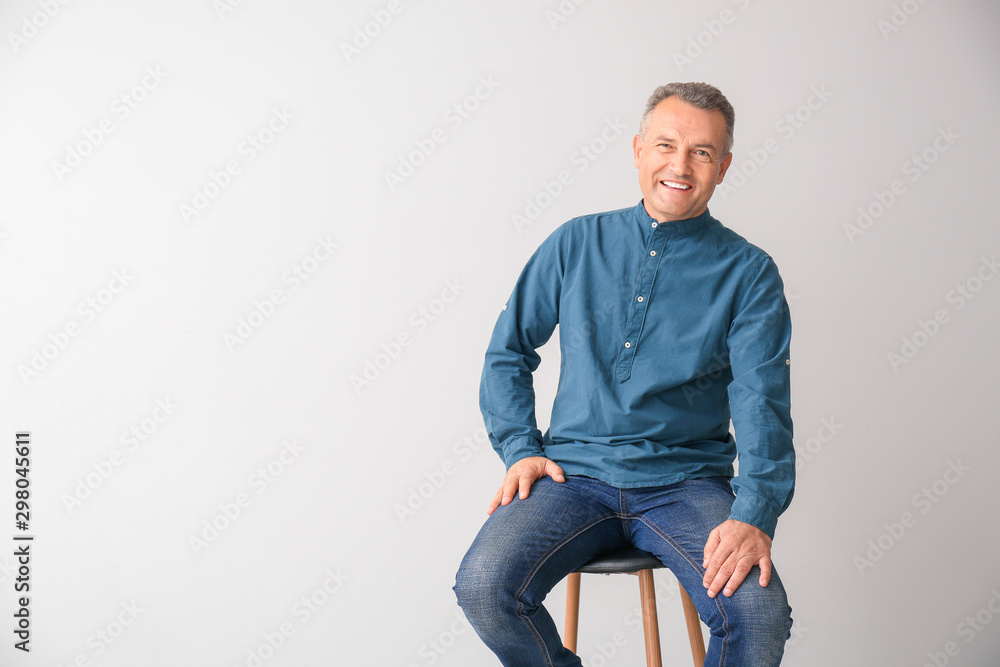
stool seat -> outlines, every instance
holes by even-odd
[[[649,569],[664,568],[663,563],[656,557],[650,553],[633,547],[628,547],[599,555],[578,568],[575,572],[597,574],[633,573]]]
[[[568,575],[564,647],[575,653],[577,647],[581,580],[581,573],[598,574],[638,574],[640,594],[647,667],[662,667],[653,570],[665,567],[661,561],[651,553],[632,547],[626,547],[601,554],[585,563]],[[695,667],[702,667],[706,653],[698,611],[681,584],[677,583],[687,626],[692,655]]]

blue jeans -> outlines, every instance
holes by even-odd
[[[791,611],[776,569],[766,589],[759,585],[760,570],[756,565],[733,595],[710,598],[702,584],[704,546],[711,530],[728,519],[734,496],[727,477],[712,477],[689,480],[665,486],[621,490],[589,477],[568,474],[563,484],[544,476],[533,484],[528,498],[498,507],[486,521],[460,565],[454,588],[458,601],[474,630],[506,667],[574,667],[582,665],[580,658],[563,646],[555,625],[542,603],[549,590],[570,573],[599,553],[630,545],[653,553],[671,570],[689,594],[712,633],[704,665],[741,667],[778,665],[790,633]]]

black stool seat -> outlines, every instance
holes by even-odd
[[[633,573],[649,569],[664,568],[663,562],[649,552],[631,547],[627,547],[599,555],[578,568],[575,572],[599,574]]]
[[[579,608],[582,573],[607,574],[625,573],[638,575],[639,583],[647,667],[662,667],[655,589],[654,574],[652,570],[665,567],[661,561],[649,552],[631,547],[626,547],[601,554],[587,562],[567,576],[567,596],[564,646],[570,651],[576,653],[579,624]],[[686,621],[694,666],[702,667],[706,653],[698,610],[680,583],[678,589]]]

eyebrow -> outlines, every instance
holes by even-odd
[[[655,142],[664,141],[674,143],[679,143],[675,139],[666,135],[661,134],[656,136],[653,140]],[[707,148],[715,151],[719,150],[717,147],[709,143],[699,143],[694,145],[695,148]]]

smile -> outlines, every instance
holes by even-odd
[[[682,190],[689,190],[692,186],[682,183],[664,180],[665,181],[660,181],[660,184],[673,189]]]

